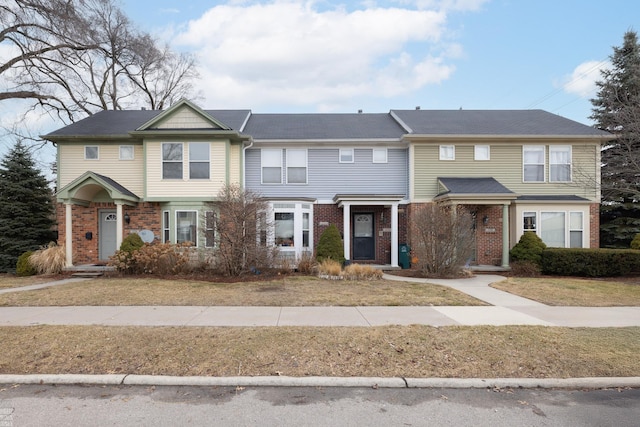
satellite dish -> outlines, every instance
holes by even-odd
[[[146,230],[142,230],[138,231],[138,233],[144,243],[151,243],[153,242],[155,238],[154,233],[150,230],[144,229]]]

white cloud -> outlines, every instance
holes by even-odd
[[[456,68],[448,60],[461,56],[461,46],[447,43],[446,13],[438,8],[429,10],[394,7],[373,7],[365,9],[348,10],[343,7],[327,8],[325,3],[321,9],[312,2],[277,0],[271,2],[240,5],[230,4],[215,6],[198,19],[191,21],[173,40],[177,46],[197,53],[201,69],[200,87],[206,98],[205,105],[229,108],[233,106],[253,107],[272,104],[305,105],[337,105],[347,103],[354,97],[387,97],[405,94],[449,78]],[[481,4],[484,0],[458,0],[450,3],[473,5]]]
[[[588,61],[578,65],[571,74],[567,75],[563,80],[562,89],[566,92],[573,95],[577,95],[583,98],[587,98],[591,97],[595,94],[596,86],[595,82],[601,79],[601,75],[600,71],[610,67],[610,63],[607,61]]]

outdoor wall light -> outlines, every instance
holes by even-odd
[[[126,224],[130,224],[130,221],[131,219],[128,213],[125,212],[124,216],[124,220]]]
[[[486,214],[483,218],[483,224],[486,225],[487,225],[489,221],[489,218]]]

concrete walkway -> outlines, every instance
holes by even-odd
[[[418,279],[388,275],[384,279],[440,284],[468,294],[492,305],[488,306],[440,306],[282,307],[227,306],[92,306],[0,307],[0,326],[54,325],[167,326],[223,326],[228,327],[275,326],[348,326],[359,327],[419,324],[435,326],[462,325],[534,325],[580,327],[611,327],[640,326],[640,307],[552,307],[492,288],[488,284],[505,279],[497,275],[477,275],[471,278],[454,280],[432,279]],[[1,292],[15,292],[62,284],[61,281],[20,288],[5,289]],[[75,281],[88,279],[71,279]]]

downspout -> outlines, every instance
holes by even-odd
[[[254,142],[252,138],[250,138],[250,144],[246,146],[243,145],[242,167],[242,188],[246,190],[246,150],[250,148],[254,145]]]

